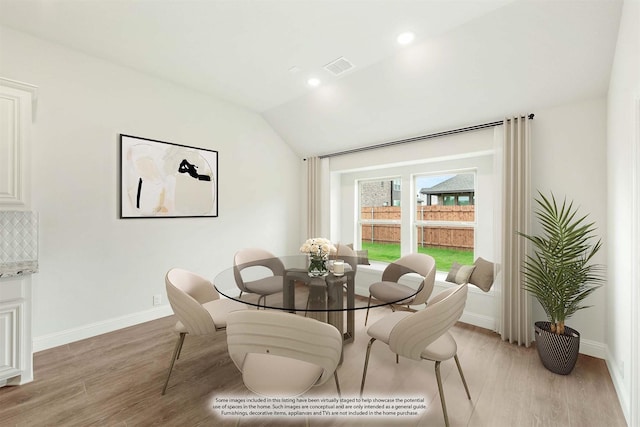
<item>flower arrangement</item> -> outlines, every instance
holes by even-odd
[[[305,243],[301,246],[300,251],[301,252],[322,257],[326,257],[331,253],[335,253],[337,249],[332,243],[331,241],[325,238],[312,238],[305,241]]]
[[[309,254],[309,263],[308,274],[311,276],[321,276],[326,275],[328,271],[327,269],[326,262],[330,253],[335,253],[337,250],[330,240],[323,238],[312,238],[305,241],[303,245],[300,248],[300,252]]]

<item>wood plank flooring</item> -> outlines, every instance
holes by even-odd
[[[35,381],[22,386],[0,388],[0,426],[234,426],[237,419],[221,416],[212,409],[215,396],[250,396],[237,369],[227,354],[225,333],[221,333],[212,338],[187,337],[180,359],[176,363],[166,395],[162,397],[161,392],[177,336],[171,331],[176,319],[172,316],[37,353],[34,358]],[[534,348],[523,348],[503,342],[495,333],[459,322],[452,330],[458,344],[458,353],[469,387],[472,399],[468,400],[453,361],[442,362],[443,387],[452,426],[485,427],[519,426],[606,427],[627,426],[604,360],[581,355],[573,372],[567,376],[554,375],[542,366]],[[444,426],[433,363],[413,361],[401,358],[399,365],[385,344],[377,342],[373,345],[364,396],[424,396],[427,407],[418,418],[401,417],[377,419],[352,417],[334,418],[310,418],[311,426]],[[343,397],[358,396],[368,336],[363,325],[365,311],[356,312],[356,341],[345,346],[343,363],[338,370]],[[240,426],[303,426],[306,420],[299,418],[244,419]],[[335,383],[330,381],[310,391],[309,396],[336,396]],[[391,312],[389,308],[372,309],[370,322]]]

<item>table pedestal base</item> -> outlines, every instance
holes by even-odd
[[[356,272],[348,272],[341,276],[328,275],[323,277],[309,277],[305,269],[290,269],[285,272],[283,291],[283,307],[295,307],[295,281],[305,282],[309,288],[309,295],[306,316],[331,324],[337,328],[343,336],[343,343],[354,342],[354,318],[355,282],[354,277]],[[344,296],[343,291],[345,283],[347,288],[347,308],[344,307]],[[344,326],[344,320],[345,310],[347,319],[346,332]],[[290,312],[296,312],[293,308]]]

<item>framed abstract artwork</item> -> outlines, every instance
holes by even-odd
[[[120,218],[167,218],[190,217],[218,217],[218,151],[198,148],[128,135],[120,134]]]

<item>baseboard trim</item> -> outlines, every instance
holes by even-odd
[[[618,397],[623,413],[628,424],[631,425],[630,421],[631,419],[630,396],[629,392],[625,386],[623,377],[618,366],[609,350],[608,346],[605,347],[606,352],[606,356],[605,360],[607,365],[608,370]]]
[[[598,358],[606,360],[608,359],[608,352],[607,347],[605,344],[598,342],[581,338],[580,343],[580,349],[579,353]]]
[[[106,333],[149,321],[168,316],[174,313],[169,305],[164,305],[147,310],[103,321],[93,323],[79,327],[66,330],[33,338],[33,353],[37,352]]]
[[[491,317],[471,312],[465,310],[462,315],[460,319],[461,322],[469,324],[493,331],[496,328],[495,319]]]

